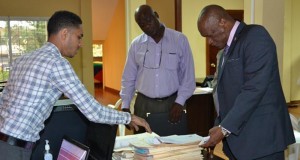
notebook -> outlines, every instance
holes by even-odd
[[[64,136],[62,140],[61,146],[59,152],[57,159],[58,160],[87,160],[89,155],[89,151],[90,151],[89,147],[67,136]]]

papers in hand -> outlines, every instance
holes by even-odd
[[[210,138],[210,136],[205,136],[207,137],[203,137],[199,144],[199,146],[200,146],[206,143]]]

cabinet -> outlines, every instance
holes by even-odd
[[[209,94],[197,94],[193,95],[186,101],[187,119],[187,123],[188,133],[190,134],[195,133],[201,136],[207,136],[208,134],[209,129],[212,128],[214,124],[214,120],[216,116],[212,93],[207,93]]]

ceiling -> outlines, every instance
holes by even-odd
[[[93,40],[105,40],[107,35],[108,30],[110,26],[111,21],[117,5],[118,1],[119,0],[92,0],[92,28]]]

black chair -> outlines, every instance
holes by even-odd
[[[45,126],[44,130],[40,134],[40,139],[37,143],[32,153],[31,160],[41,160],[44,156],[44,152],[45,140],[49,140],[50,150],[55,160],[59,152],[60,147],[62,138],[66,135],[71,138],[84,144],[86,140],[86,133],[89,122],[82,113],[78,110],[76,106],[72,104],[67,105],[59,106],[55,106],[49,118],[45,122]]]
[[[181,119],[178,123],[174,124],[170,123],[168,119],[169,119],[169,114],[168,112],[164,113],[147,113],[147,117],[146,119],[150,126],[153,132],[154,132],[160,136],[179,135],[183,135],[188,134],[187,126],[186,111],[184,111],[182,115]]]
[[[117,125],[111,125],[95,123],[90,122],[78,109],[72,102],[71,100],[67,99],[65,100],[61,100],[58,102],[63,102],[62,104],[58,103],[54,108],[50,116],[46,121],[44,130],[40,134],[40,139],[37,143],[32,153],[31,160],[42,160],[44,156],[44,152],[45,140],[49,140],[50,150],[53,156],[53,159],[56,159],[58,155],[63,137],[67,136],[89,147],[90,149],[89,160],[111,160],[113,151],[114,145],[117,129]]]
[[[109,125],[105,124],[93,123],[91,122],[88,127],[87,137],[86,142],[87,146],[89,146],[90,150],[90,156],[89,160],[111,160],[112,158],[113,151],[118,125]]]

